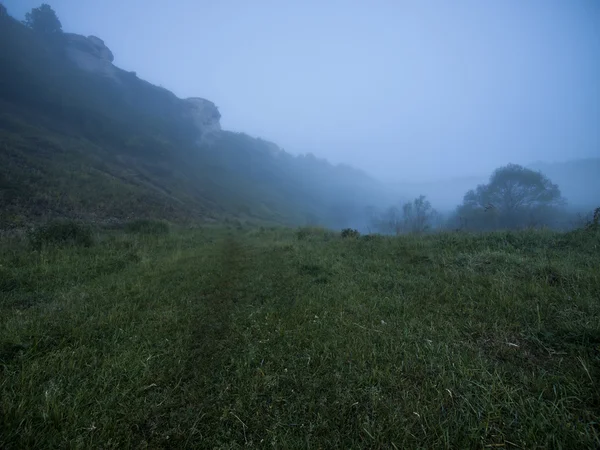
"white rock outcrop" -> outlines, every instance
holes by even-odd
[[[213,102],[202,98],[179,99],[173,93],[137,78],[134,72],[127,72],[113,65],[114,57],[112,52],[105,44],[103,40],[95,36],[86,36],[70,33],[65,33],[65,49],[67,57],[78,67],[85,71],[106,76],[112,79],[124,89],[131,89],[134,82],[137,87],[136,92],[144,92],[144,98],[134,100],[139,108],[146,110],[149,104],[160,104],[164,101],[165,108],[157,108],[163,114],[180,116],[184,120],[191,120],[198,132],[198,142],[206,143],[211,137],[215,137],[221,129],[220,121],[221,115]],[[143,87],[143,91],[140,91],[139,87]]]
[[[185,100],[188,104],[190,108],[190,114],[193,121],[199,131],[203,139],[204,139],[221,131],[220,119],[221,115],[214,103],[206,99],[193,97]]]
[[[81,69],[90,72],[102,74],[118,81],[117,72],[117,68],[111,63],[115,60],[113,54],[100,38],[93,36],[86,37],[81,35],[70,33],[65,33],[66,45],[66,52],[68,57],[72,61]]]

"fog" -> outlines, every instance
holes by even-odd
[[[538,161],[552,162],[600,156],[600,2],[584,0],[560,1],[548,0],[464,1],[302,1],[211,1],[181,0],[168,5],[162,1],[137,0],[119,1],[50,0],[66,31],[102,37],[115,55],[115,64],[184,97],[199,96],[215,101],[221,112],[223,128],[266,138],[292,153],[311,152],[334,163],[347,163],[400,187],[414,182],[445,203],[459,201],[465,180],[485,180],[494,168],[510,162],[526,165]],[[4,0],[10,14],[20,18],[41,0]],[[454,180],[456,191],[438,190],[441,180]]]

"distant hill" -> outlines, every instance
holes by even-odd
[[[383,187],[363,172],[346,166],[336,166],[310,155],[292,156],[270,142],[245,135],[221,130],[219,112],[212,102],[200,98],[180,99],[168,90],[155,86],[112,64],[112,53],[99,38],[64,33],[55,37],[42,36],[7,15],[0,15],[0,204],[0,227],[12,227],[56,217],[74,217],[97,221],[122,220],[137,217],[165,218],[177,222],[233,219],[290,224],[317,223],[334,227],[345,227],[361,214],[365,205],[375,203],[383,198]]]

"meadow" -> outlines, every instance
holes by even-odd
[[[0,238],[0,448],[390,448],[600,448],[600,231],[592,229],[568,232],[529,231],[474,234],[457,232],[420,236],[348,236],[318,228],[213,227],[178,229],[148,224],[112,230],[94,229],[82,239],[51,239],[43,233]]]

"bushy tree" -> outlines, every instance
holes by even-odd
[[[544,174],[523,167],[515,164],[509,164],[494,171],[488,184],[479,185],[476,189],[468,191],[464,196],[463,203],[458,209],[458,216],[465,219],[469,228],[491,229],[496,228],[517,228],[525,226],[537,226],[547,224],[557,207],[565,203],[558,186],[550,181]]]
[[[24,23],[29,27],[35,31],[45,35],[54,35],[62,33],[62,25],[55,12],[50,5],[44,3],[39,8],[34,8],[26,14]]]

